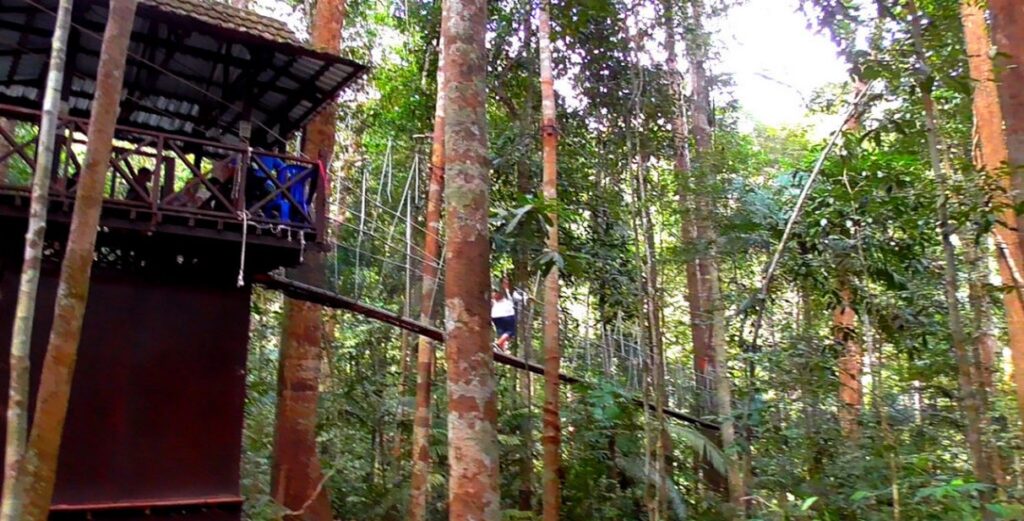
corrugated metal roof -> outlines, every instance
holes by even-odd
[[[272,18],[260,15],[250,10],[236,8],[227,3],[209,0],[141,0],[141,3],[153,6],[163,11],[196,18],[212,24],[251,34],[257,36],[282,43],[297,44],[301,43],[287,25],[280,21]]]
[[[311,116],[365,70],[364,65],[302,45],[283,23],[212,0],[141,0],[126,64],[120,124],[151,130],[158,130],[215,140],[238,138],[240,120],[251,120],[253,146],[280,144],[305,124]],[[0,102],[38,110],[40,91],[45,81],[47,59],[57,0],[0,0],[0,49],[9,51],[0,55]],[[68,43],[69,107],[75,117],[88,117],[93,96],[95,76],[107,6],[107,0],[75,0],[74,22],[82,29],[74,32]]]

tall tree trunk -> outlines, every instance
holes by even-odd
[[[994,78],[998,81],[998,90],[1001,108],[1001,115],[1005,123],[1005,140],[1010,179],[1012,180],[1013,197],[1016,204],[1024,200],[1024,92],[1019,88],[1024,82],[1024,6],[1017,0],[987,0],[992,22],[992,42],[995,46],[999,57],[996,64],[999,70],[998,76]],[[1024,248],[1024,215],[1016,215],[1016,221],[1019,247]],[[987,45],[984,50],[984,56],[992,56]],[[962,3],[978,3],[966,1]]]
[[[323,478],[315,437],[322,345],[324,340],[320,306],[285,297],[278,379],[277,403],[271,475],[271,490],[273,499],[288,511],[301,513],[285,517],[294,520],[330,520],[332,513],[326,490],[320,483]],[[322,267],[322,255],[310,255],[307,251],[305,268],[312,272]],[[308,283],[315,283],[315,275],[301,277]]]
[[[1024,259],[1018,243],[1018,235],[1007,227],[1016,222],[1016,214],[1012,200],[1006,196],[1012,193],[1012,183],[1003,170],[1007,160],[1007,151],[1002,125],[1002,113],[990,55],[991,45],[984,9],[972,1],[962,1],[960,10],[971,77],[974,83],[972,108],[978,145],[973,151],[975,168],[985,173],[988,182],[980,183],[997,189],[991,190],[1000,209],[994,233],[999,241],[1008,245],[1009,261],[1019,270]],[[974,384],[981,396],[982,415],[988,425],[988,398],[993,389],[994,360],[997,343],[993,330],[991,307],[984,286],[988,271],[980,254],[982,245],[974,240],[971,261],[970,298],[975,317],[975,373]],[[1012,290],[1002,292],[1011,349],[1024,352],[1024,293]],[[998,446],[987,446],[993,479],[1000,487],[1007,482]],[[1011,287],[1015,286],[1010,265],[997,253],[996,257],[1004,284]]]
[[[737,438],[732,409],[731,383],[728,370],[725,327],[725,311],[722,299],[716,261],[713,248],[709,265],[713,322],[713,346],[716,363],[715,372],[715,395],[718,415],[720,419],[722,446],[726,454],[727,480],[730,504],[737,510],[737,517],[742,517],[745,495],[745,484],[742,466],[737,448]]]
[[[833,311],[833,337],[841,349],[842,354],[838,362],[839,396],[840,401],[839,420],[841,429],[847,441],[856,442],[860,437],[860,416],[863,404],[863,391],[861,379],[863,368],[863,353],[857,336],[856,325],[857,314],[853,307],[853,293],[850,275],[843,266],[844,259],[838,259],[837,292],[839,303]],[[846,123],[845,130],[849,132],[859,132],[861,128],[860,113],[856,109]],[[859,76],[854,76],[854,100],[860,99],[868,86]]]
[[[1024,16],[1018,3],[1001,0],[990,0],[989,4],[996,33],[996,42],[1001,52],[1014,52],[1015,67],[1008,67],[1002,72],[1003,88],[998,88],[990,52],[991,46],[984,10],[973,1],[965,0],[961,4],[961,18],[963,23],[971,76],[974,86],[973,110],[979,146],[975,153],[975,162],[1008,197],[1001,194],[995,199],[1002,209],[995,230],[996,238],[1005,245],[1005,257],[997,252],[1003,285],[1010,287],[1018,286],[1012,273],[1024,271],[1024,252],[1020,243],[1020,236],[1010,228],[1015,225],[1020,229],[1020,219],[1015,210],[1015,200],[1019,200],[1021,187],[1019,166],[1024,165],[1024,94],[1019,87],[1024,79]],[[1014,291],[1004,291],[1003,298],[1020,415],[1024,419],[1024,287]],[[1007,148],[1009,135],[1014,135],[1015,157],[1011,162]],[[1007,133],[1003,135],[1004,111],[1001,103],[1009,103],[1005,116]],[[1019,167],[1007,173],[1004,169],[1009,161]]]
[[[532,373],[528,371],[519,371],[519,389],[522,403],[526,410],[519,425],[521,442],[518,466],[519,486],[518,509],[527,513],[533,510],[534,486],[533,392],[533,382]],[[517,191],[521,197],[526,197],[536,192],[531,173],[531,159],[534,149],[533,142],[535,125],[534,112],[536,95],[535,89],[527,87],[523,100],[518,110],[519,136],[530,144],[528,150],[520,154],[516,164],[517,176]],[[533,302],[527,298],[520,309],[517,324],[517,344],[519,356],[530,363],[533,356]],[[516,246],[516,253],[513,262],[513,285],[518,288],[531,288],[530,244],[521,239]],[[528,1],[523,10],[523,56],[525,61],[532,65],[534,40],[532,3]]]
[[[710,122],[710,91],[705,63],[707,50],[702,40],[704,36],[702,29],[702,7],[700,0],[696,0],[691,5],[695,36],[686,49],[690,64],[692,84],[692,127],[698,161],[698,172],[690,187],[697,195],[691,205],[692,237],[691,245],[696,251],[692,269],[688,271],[688,284],[690,288],[691,316],[698,324],[693,327],[695,362],[698,385],[711,389],[713,377],[711,372],[717,364],[714,359],[712,322],[708,271],[707,267],[708,257],[707,251],[709,227],[707,211],[708,201],[705,192],[709,185],[707,171],[710,165],[710,154],[712,150],[712,134]],[[713,404],[707,412],[714,414],[715,408]]]
[[[420,321],[426,325],[433,321],[433,307],[437,287],[441,247],[441,209],[445,179],[445,67],[443,29],[439,51],[436,80],[437,86],[431,159],[431,166],[425,218],[424,259],[422,270],[422,287]],[[427,517],[427,508],[429,493],[429,477],[432,463],[430,457],[432,374],[435,358],[435,345],[428,337],[421,336],[418,343],[417,360],[416,409],[415,413],[412,450],[412,470],[409,517],[410,521],[424,521]],[[442,0],[441,27],[445,25],[447,1]]]
[[[937,120],[934,103],[926,78],[922,76],[920,83],[929,158],[939,191],[938,216],[944,255],[944,287],[953,350],[957,363],[961,405],[967,420],[966,437],[976,478],[980,483],[992,485],[993,481],[983,446],[982,420],[977,395],[971,381],[972,365],[967,347],[958,298],[958,281],[956,251],[951,239],[953,228],[950,220],[947,200],[948,182],[940,156]],[[919,66],[927,72],[928,66],[923,42],[921,18],[914,0],[908,0],[908,5],[911,22],[911,31]],[[981,508],[984,519],[993,519],[994,514],[986,508]],[[983,503],[990,499],[991,493],[986,490],[981,493]]]
[[[717,233],[713,225],[717,212],[711,192],[717,183],[713,154],[713,138],[711,124],[710,86],[706,67],[707,51],[703,28],[704,7],[701,0],[691,2],[691,19],[697,37],[687,48],[693,83],[693,130],[698,160],[698,171],[701,183],[695,203],[697,220],[695,241],[698,247],[698,289],[703,313],[711,318],[709,335],[710,341],[706,367],[713,375],[715,410],[721,423],[721,440],[727,459],[727,486],[730,503],[738,510],[742,509],[742,499],[745,495],[742,471],[738,457],[739,451],[735,450],[736,438],[731,408],[731,388],[726,364],[725,311],[719,288],[719,278],[716,255]]]
[[[71,22],[72,0],[62,0],[59,4],[52,43],[37,144],[29,220],[25,238],[25,249],[12,334],[10,355],[3,495],[0,507],[0,520],[14,521],[22,518],[25,499],[22,488],[15,486],[19,466],[27,444],[31,339],[47,221],[50,183],[62,93],[67,41]]]
[[[317,409],[323,345],[326,337],[321,306],[285,297],[278,378],[277,404],[271,474],[271,495],[278,503],[292,513],[285,518],[297,520],[330,520],[332,512],[319,459],[316,440]],[[346,9],[345,0],[320,0],[316,5],[311,26],[312,44],[321,51],[335,53],[340,51],[341,35]],[[330,166],[336,139],[336,107],[330,103],[308,123],[304,131],[303,154]],[[292,272],[292,277],[314,286],[323,287],[326,283],[324,251],[319,245],[306,254],[305,264]]]
[[[96,239],[102,204],[104,184],[111,156],[114,132],[119,111],[128,45],[130,41],[137,0],[111,0],[103,37],[94,96],[88,129],[86,159],[78,186],[69,235],[60,275],[52,327],[39,385],[33,422],[26,450],[18,473],[15,494],[25,498],[22,520],[41,521],[47,519],[55,482],[59,451],[72,383],[88,296]]]
[[[559,335],[559,297],[560,289],[558,266],[552,266],[546,275],[544,285],[543,327],[545,395],[542,421],[543,425],[542,440],[543,462],[543,521],[559,521],[561,508],[561,452],[560,385],[561,349]],[[538,31],[542,118],[543,174],[543,197],[548,205],[557,205],[557,153],[558,135],[552,65],[552,49],[550,31],[550,0],[541,0],[538,16]],[[556,211],[551,211],[548,216],[551,222],[546,243],[547,249],[556,254],[559,250],[558,220]]]
[[[501,515],[497,434],[496,428],[497,414],[496,385],[491,347],[489,287],[490,251],[488,220],[489,163],[486,112],[486,83],[487,61],[486,44],[487,6],[485,0],[448,0],[447,21],[444,25],[445,81],[445,170],[445,227],[447,232],[445,300],[446,314],[446,343],[449,404],[448,425],[449,485],[449,520],[454,521],[497,521]]]
[[[676,179],[679,210],[682,215],[680,236],[684,245],[694,248],[696,238],[695,222],[697,218],[689,193],[692,189],[692,172],[689,145],[690,134],[684,91],[684,79],[679,69],[676,48],[676,23],[673,2],[667,2],[665,6],[666,48],[667,57],[666,66],[669,72],[669,82],[674,108],[671,122],[674,148],[673,165]],[[689,255],[685,267],[691,333],[694,356],[695,397],[699,415],[714,414],[704,406],[704,399],[711,387],[709,367],[709,357],[712,353],[711,344],[711,321],[705,311],[699,269],[700,263],[698,258],[690,259]],[[701,471],[715,488],[721,488],[723,478],[707,458],[699,456]]]
[[[860,414],[863,402],[863,394],[861,374],[863,368],[861,347],[856,335],[856,313],[852,306],[853,294],[848,274],[840,274],[838,291],[839,303],[833,311],[833,335],[836,342],[841,347],[842,353],[838,366],[839,392],[840,404],[839,417],[840,427],[845,437],[852,442],[860,438]]]

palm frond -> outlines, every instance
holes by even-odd
[[[671,425],[670,430],[676,439],[682,440],[687,446],[693,450],[700,456],[708,461],[715,470],[723,474],[726,472],[726,457],[720,448],[711,440],[701,432],[691,427],[675,425]]]

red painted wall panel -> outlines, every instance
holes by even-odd
[[[205,280],[197,273],[176,277],[144,270],[133,272],[100,267],[95,268],[61,454],[54,504],[62,507],[55,519],[79,518],[89,509],[94,519],[129,519],[145,517],[143,505],[154,504],[153,515],[167,514],[180,519],[239,519],[239,475],[250,292],[219,280]],[[9,258],[0,267],[0,370],[0,405],[5,407],[10,336],[19,268]],[[36,384],[53,311],[58,266],[51,262],[42,278],[33,339],[33,392]],[[135,509],[101,509],[100,505],[135,503]],[[220,507],[199,506],[206,501],[220,502]]]

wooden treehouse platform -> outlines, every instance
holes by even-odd
[[[304,123],[365,71],[362,65],[303,45],[283,23],[212,0],[140,0],[133,28],[112,158],[106,173],[103,207],[89,300],[59,465],[51,519],[138,519],[160,517],[193,520],[236,520],[241,519],[240,466],[251,285],[235,285],[241,267],[246,278],[301,263],[304,250],[322,239],[326,225],[325,173],[318,160],[289,154]],[[0,0],[0,163],[0,346],[9,346],[28,210],[42,99],[57,0]],[[75,0],[51,184],[47,238],[32,340],[32,400],[51,323],[59,269],[82,168],[100,46],[108,8],[106,0]],[[6,408],[8,356],[0,356],[0,404]]]
[[[152,248],[164,248],[169,256],[184,255],[192,263],[197,255],[219,259],[240,256],[243,237],[249,254],[247,272],[258,273],[282,266],[291,267],[299,264],[305,247],[322,239],[325,217],[314,210],[323,176],[318,163],[299,157],[119,126],[117,130],[118,141],[107,175],[101,225],[101,243],[113,242],[126,249],[134,242],[147,243]],[[0,104],[0,116],[17,123],[18,136],[0,127],[0,165],[7,173],[0,185],[0,218],[10,226],[25,225],[30,201],[31,166],[35,163],[34,145],[38,134],[38,113]],[[52,237],[66,236],[74,204],[76,181],[81,172],[88,121],[64,116],[60,122],[50,195],[49,220]],[[245,183],[264,183],[256,190]],[[275,170],[287,169],[287,176],[278,174]]]

